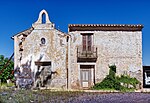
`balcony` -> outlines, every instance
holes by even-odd
[[[86,49],[85,48],[84,50],[82,45],[80,46],[78,46],[77,49],[77,62],[96,62],[98,56],[97,55],[97,47],[93,46],[90,47]]]

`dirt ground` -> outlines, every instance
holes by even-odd
[[[108,93],[96,92],[92,92],[74,91],[59,91],[41,90],[34,91],[28,90],[1,90],[0,93],[0,103],[150,103],[150,93]]]

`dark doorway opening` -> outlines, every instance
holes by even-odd
[[[150,88],[150,66],[143,66],[143,88]]]

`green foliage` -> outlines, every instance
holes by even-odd
[[[105,89],[110,90],[117,90],[124,91],[128,91],[136,89],[136,85],[140,83],[136,78],[131,78],[130,76],[126,75],[121,75],[121,77],[115,76],[116,71],[116,67],[117,66],[113,65],[108,67],[110,68],[109,72],[109,75],[106,76],[102,82],[96,84],[91,88],[94,89],[100,90],[98,89],[107,90]]]
[[[9,59],[4,57],[3,55],[0,55],[0,78],[2,83],[5,83],[7,81],[5,80],[12,79],[14,78],[13,70],[14,64],[15,63],[11,60],[5,69],[3,69],[6,64],[7,63]]]
[[[15,86],[14,83],[10,82],[11,83],[1,83],[0,85],[0,89],[5,89],[3,90],[8,89],[10,88],[8,87],[12,87]]]
[[[128,75],[121,75],[120,79],[119,77],[118,79],[120,83],[122,83],[125,88],[132,88],[136,88],[136,85],[140,83],[136,78],[132,78]],[[131,87],[129,87],[129,86],[130,86]]]
[[[110,68],[109,73],[110,75],[112,73],[114,76],[116,72],[116,65],[112,65],[108,67]]]
[[[108,67],[111,69],[109,71],[109,75],[106,76],[106,78],[104,78],[104,80],[100,83],[95,84],[92,88],[95,89],[109,89],[120,90],[120,84],[118,80],[116,78],[115,74],[116,70],[116,66],[114,65]]]

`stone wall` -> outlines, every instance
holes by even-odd
[[[72,25],[71,24],[72,28],[67,30],[71,30],[68,35],[56,29],[54,24],[50,22],[48,14],[45,10],[41,10],[38,20],[34,23],[33,23],[31,28],[22,32],[21,32],[14,36],[14,46],[15,76],[17,80],[16,84],[18,85],[29,84],[36,87],[40,81],[42,85],[52,88],[63,88],[82,89],[81,84],[80,69],[80,65],[92,65],[91,74],[91,81],[93,86],[95,81],[95,83],[100,82],[105,78],[109,71],[109,65],[115,64],[117,67],[117,75],[126,74],[131,75],[129,76],[135,77],[142,82],[143,78],[142,73],[143,73],[142,66],[142,31],[141,33],[142,25],[121,25],[123,26],[117,25]],[[81,33],[93,33],[92,39],[92,43],[97,49],[98,57],[96,61],[92,62],[77,62],[77,47],[82,46],[82,37]],[[47,62],[51,65],[44,66],[36,63],[39,62],[37,63]],[[43,13],[45,16],[45,23],[42,22],[42,17]],[[42,38],[44,38],[44,42],[42,45]],[[109,30],[110,27],[113,30]],[[123,31],[120,30],[123,29]]]
[[[64,33],[54,28],[54,24],[53,24],[48,20],[47,20],[45,24],[42,24],[41,21],[41,17],[43,13],[46,15],[46,19],[48,19],[48,13],[44,10],[40,12],[38,21],[33,24],[32,26],[33,30],[25,37],[21,44],[22,51],[19,51],[19,43],[23,37],[21,36],[25,34],[20,33],[14,37],[15,45],[15,69],[18,68],[19,68],[19,75],[21,75],[23,73],[23,69],[22,65],[26,65],[28,69],[31,69],[31,79],[33,80],[33,84],[34,86],[38,84],[35,84],[35,83],[43,81],[41,79],[45,79],[45,82],[48,77],[48,82],[44,85],[51,88],[67,88],[67,75],[66,77],[67,71],[67,46],[67,35]],[[35,62],[38,62],[49,62],[52,64],[48,66],[41,66],[35,65]],[[43,38],[45,39],[45,43],[43,44],[41,43],[41,39]],[[37,78],[36,76],[39,72],[39,76]],[[40,78],[41,76],[40,74],[45,75]],[[40,79],[39,81],[36,80]],[[17,77],[18,79],[19,77],[19,76]],[[23,79],[25,78],[23,77],[22,77]],[[48,71],[49,69],[49,73]]]
[[[92,42],[93,40],[93,46],[94,44],[97,48],[98,56],[97,61],[92,64],[95,65],[95,81],[96,83],[101,81],[105,78],[109,71],[109,65],[111,65],[115,64],[117,67],[117,75],[126,74],[131,75],[129,76],[136,77],[142,84],[143,79],[141,78],[143,78],[142,71],[143,73],[142,66],[142,32],[140,31],[74,31],[69,33],[71,35],[70,52],[70,61],[71,63],[70,68],[71,68],[70,72],[70,76],[71,80],[70,79],[71,84],[70,88],[79,88],[80,86],[80,66],[78,66],[82,63],[78,62],[77,61],[77,46],[82,45],[82,36],[79,34],[84,33],[93,33]],[[92,63],[85,62],[85,65],[89,65]]]

